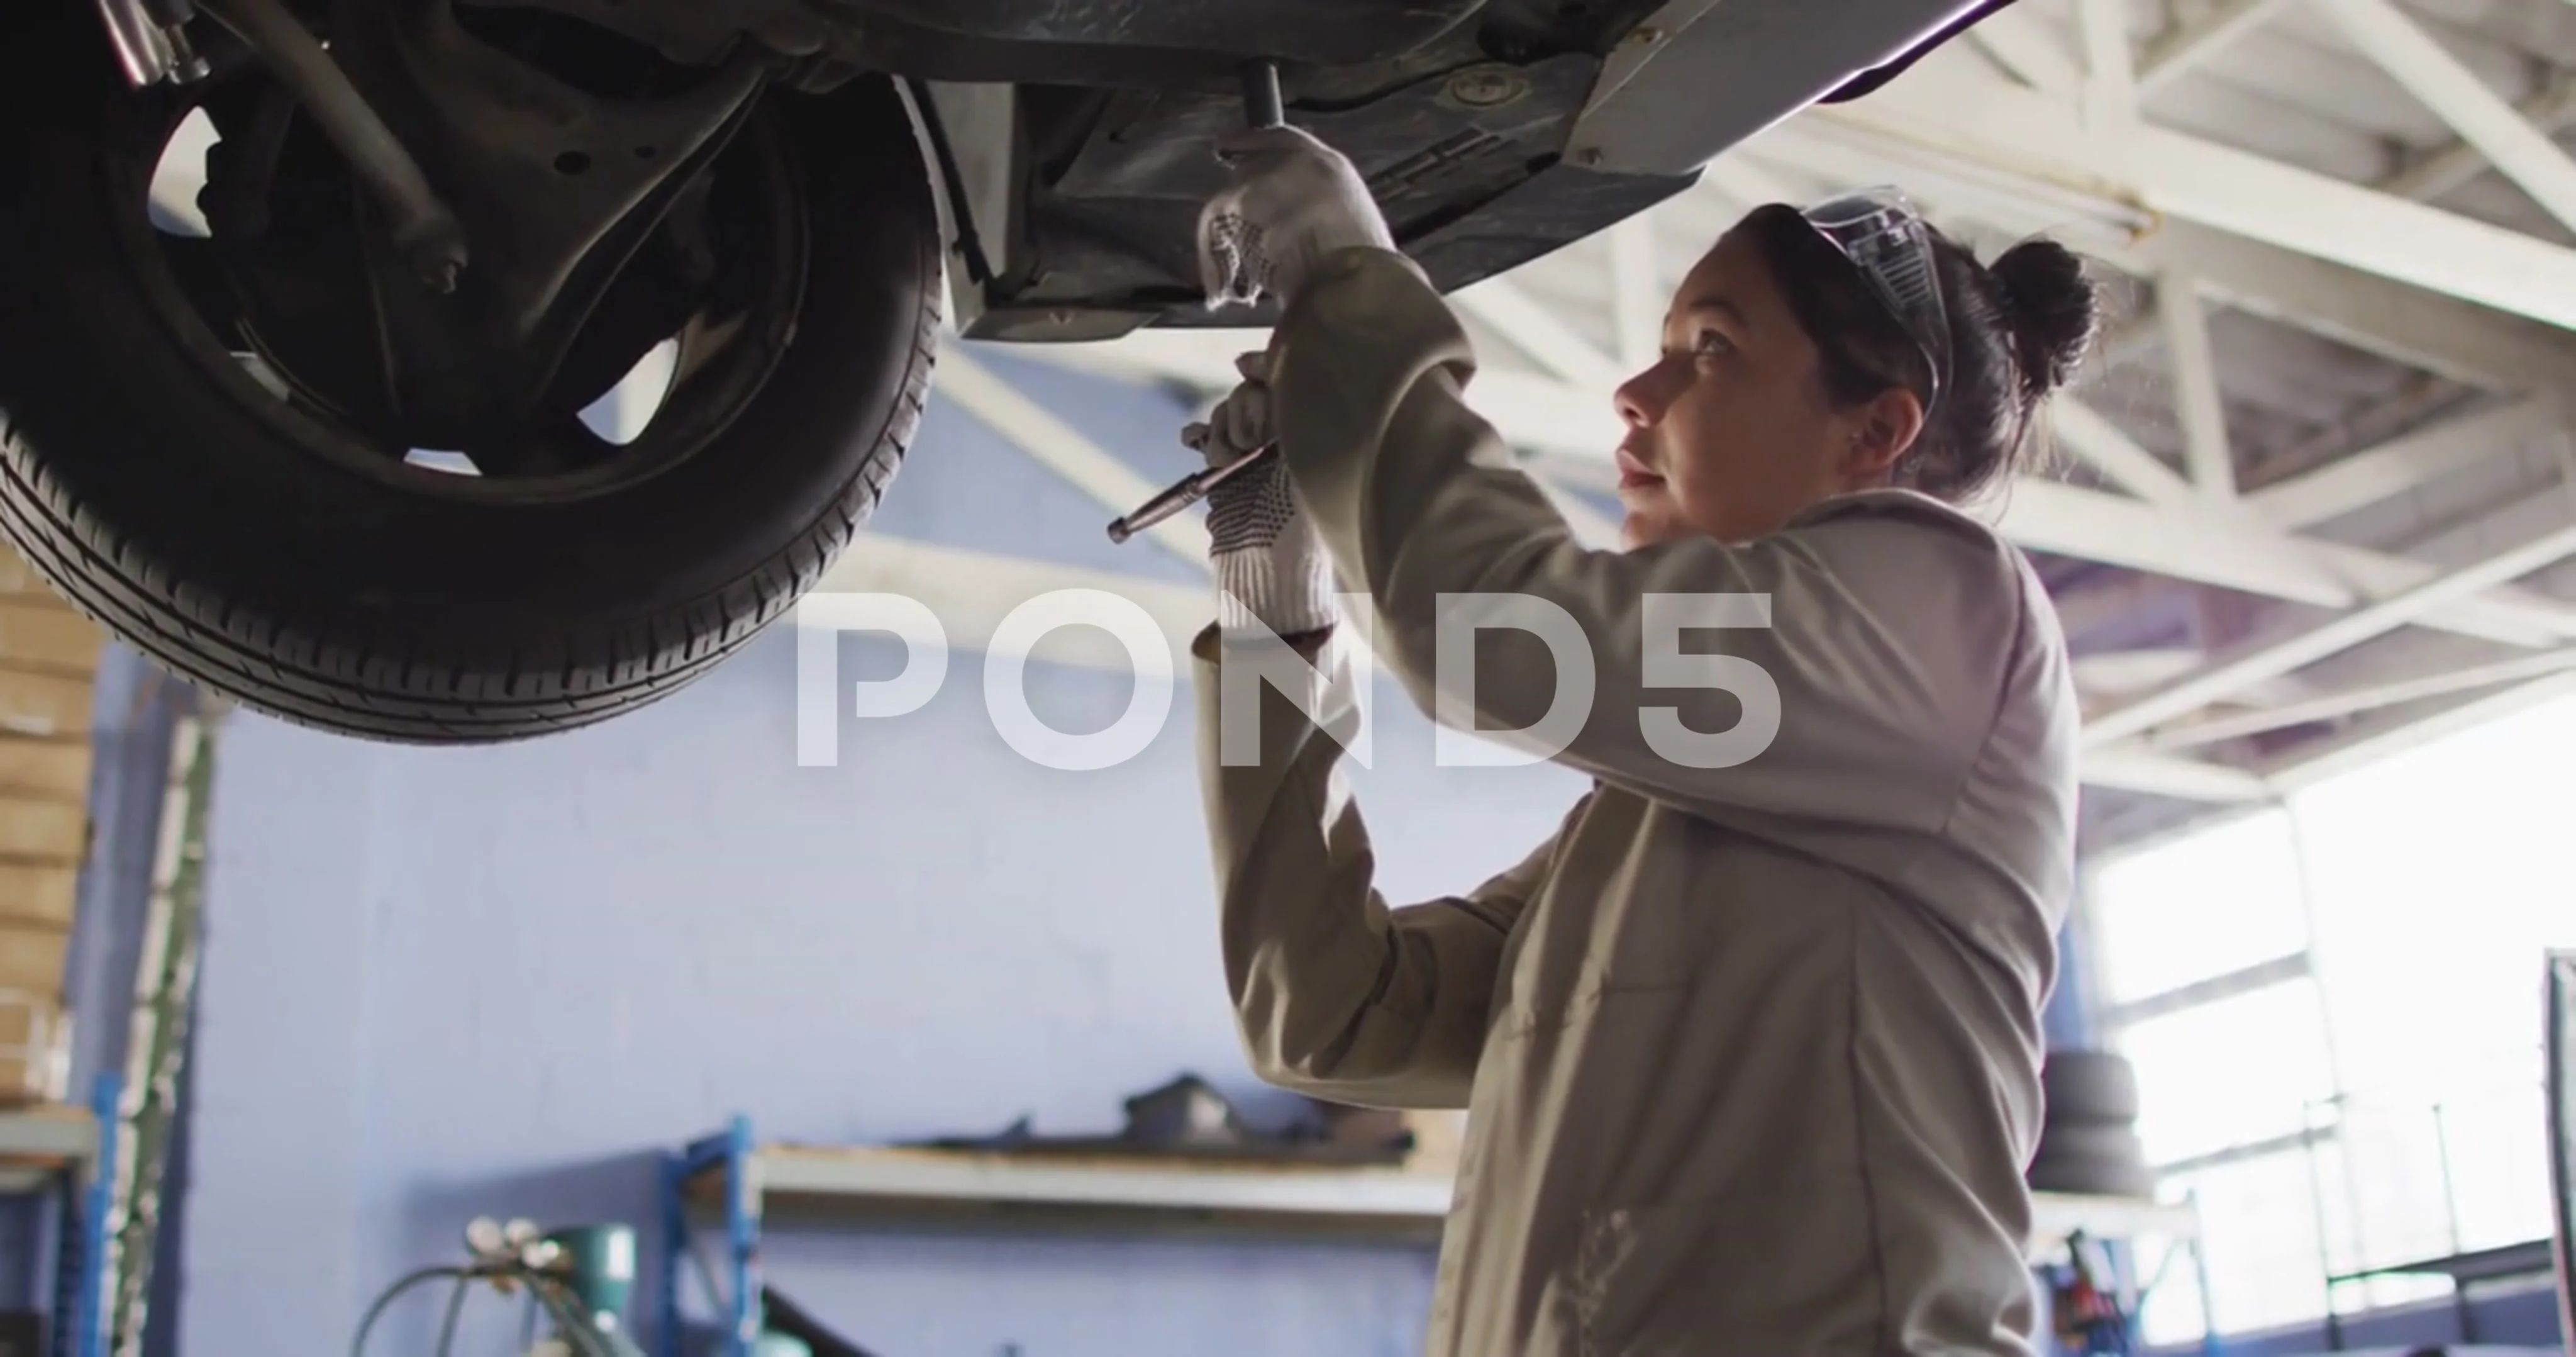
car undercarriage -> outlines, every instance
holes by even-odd
[[[1715,153],[1811,101],[1855,96],[2001,4],[1991,0],[1219,0],[1119,5],[959,0],[29,0],[0,59],[0,154],[29,190],[1,216],[0,528],[68,597],[173,669],[264,710],[333,731],[403,740],[474,743],[575,727],[660,698],[738,649],[809,588],[886,492],[927,392],[939,332],[1018,343],[1099,340],[1147,326],[1261,326],[1262,307],[1207,306],[1195,259],[1196,215],[1223,179],[1209,147],[1243,122],[1245,70],[1274,71],[1288,118],[1352,158],[1407,252],[1444,291],[1490,277],[1607,228],[1686,188]],[[641,427],[604,434],[588,412],[648,371],[658,387]],[[194,125],[199,163],[174,193],[168,165]]]

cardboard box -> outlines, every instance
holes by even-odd
[[[87,802],[95,750],[90,740],[40,739],[0,735],[0,795]]]
[[[0,795],[0,859],[25,864],[76,865],[84,859],[89,828],[87,806],[81,803]]]
[[[76,866],[0,862],[0,926],[11,923],[40,925],[67,931],[72,927],[76,911],[79,870]]]
[[[61,993],[70,932],[68,928],[26,923],[0,923],[0,999],[11,993],[37,996],[51,1003]]]
[[[20,1106],[35,1103],[57,1103],[66,1100],[68,1089],[71,1023],[53,996],[0,988],[0,1106]]]
[[[41,598],[25,594],[0,594],[0,663],[37,671],[93,675],[106,640],[105,630],[48,595]]]
[[[50,1044],[52,1028],[59,1017],[59,1005],[50,995],[0,987],[0,1053],[20,1054],[30,1048],[41,1048]]]
[[[50,603],[68,611],[69,606],[52,587],[12,546],[0,543],[0,595],[23,596],[23,601],[32,604]]]
[[[0,734],[48,738],[85,737],[91,732],[95,682],[90,677],[38,673],[0,668]]]

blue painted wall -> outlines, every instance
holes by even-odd
[[[651,1224],[651,1156],[742,1111],[769,1137],[858,1143],[998,1128],[1027,1113],[1051,1133],[1114,1130],[1122,1098],[1186,1069],[1204,1072],[1262,1116],[1282,1108],[1249,1081],[1226,1011],[1184,685],[1161,739],[1126,766],[1084,774],[1026,764],[993,731],[982,704],[981,655],[954,655],[942,694],[913,717],[846,724],[840,767],[795,766],[792,635],[781,629],[681,696],[604,727],[517,746],[441,752],[343,741],[241,716],[226,727],[216,795],[179,1350],[200,1356],[344,1352],[363,1303],[403,1270],[456,1257],[458,1230],[475,1213]],[[1419,1343],[1430,1259],[1405,1250],[892,1237],[781,1233],[766,1258],[773,1281],[855,1339],[891,1357],[1175,1357],[1406,1353]],[[1470,886],[1550,831],[1582,785],[1559,769],[1434,769],[1428,727],[1387,686],[1379,704],[1378,759],[1353,782],[1381,835],[1383,885],[1399,900]],[[941,409],[900,479],[880,531],[1096,565],[1103,512]],[[1126,705],[1125,675],[1033,666],[1032,705],[1060,730],[1099,730]],[[391,1313],[375,1352],[426,1352],[437,1306],[429,1297]],[[459,1353],[507,1351],[507,1308],[476,1300]],[[886,643],[848,637],[844,677],[892,669]],[[1184,581],[1139,545],[1107,560]],[[1168,435],[1177,402],[1133,418]]]

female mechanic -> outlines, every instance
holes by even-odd
[[[1470,1109],[1429,1330],[1434,1357],[1808,1357],[1819,1354],[2031,1354],[2035,1321],[2023,1174],[2040,1122],[2041,1019],[2072,884],[2078,709],[2055,613],[2023,556],[1959,504],[2006,482],[2035,450],[2038,404],[2071,374],[2098,329],[2098,300],[2075,255],[2030,241],[1983,265],[1888,192],[1750,213],[1699,260],[1669,304],[1659,360],[1617,390],[1624,552],[1586,550],[1464,396],[1476,364],[1458,320],[1401,253],[1351,165],[1304,132],[1272,127],[1231,140],[1232,186],[1209,205],[1202,245],[1213,290],[1280,296],[1283,319],[1237,389],[1183,439],[1219,463],[1276,441],[1267,465],[1224,481],[1209,503],[1221,616],[1197,644],[1208,815],[1221,894],[1224,961],[1247,1051],[1266,1080],[1318,1096],[1365,1105]],[[1472,686],[1436,664],[1444,595],[1501,595],[1565,614],[1589,643],[1594,682],[1553,758],[1594,780],[1550,841],[1466,895],[1394,908],[1372,889],[1369,836],[1335,781],[1352,682],[1335,638],[1354,629],[1442,723],[1503,732],[1536,727],[1570,678],[1531,631],[1485,630]],[[1223,674],[1276,637],[1316,663],[1306,689],[1255,684],[1258,733],[1220,758]],[[1366,625],[1338,613],[1336,580],[1368,601]]]

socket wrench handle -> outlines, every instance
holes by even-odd
[[[1266,445],[1222,466],[1208,468],[1183,479],[1155,496],[1137,509],[1111,523],[1107,531],[1112,543],[1123,544],[1138,533],[1170,518],[1203,499],[1218,486],[1235,476],[1276,455],[1276,444]]]

